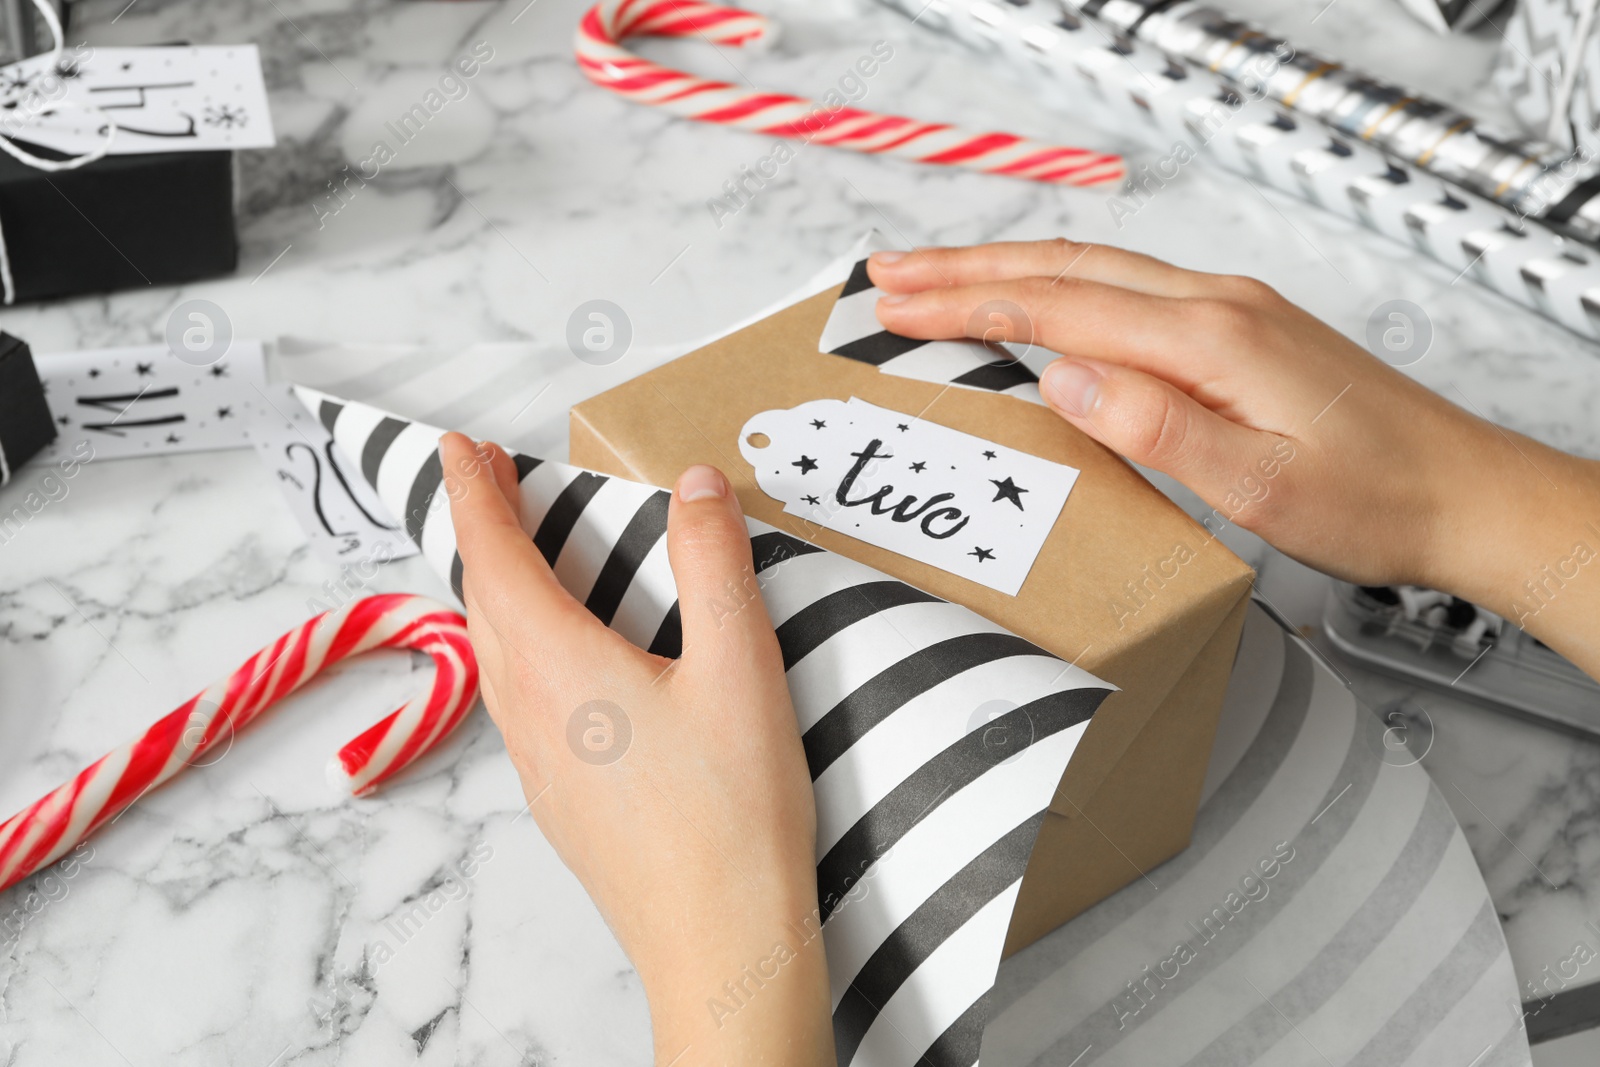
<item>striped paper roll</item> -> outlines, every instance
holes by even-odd
[[[867,258],[861,258],[853,266],[819,338],[819,350],[880,368],[882,372],[912,379],[1013,396],[1042,406],[1037,376],[1019,360],[995,352],[979,341],[958,339],[932,341],[909,338],[888,332],[877,320],[875,306],[883,292],[874,286],[867,273]],[[888,250],[890,246],[873,230],[864,243],[865,253]]]
[[[1219,76],[1198,65],[1178,62],[1140,38],[1120,36],[1084,11],[1069,11],[1057,0],[880,0],[916,19],[918,25],[946,32],[981,52],[990,69],[1016,77],[1044,98],[1100,125],[1142,139],[1162,156],[1130,169],[1128,182],[1106,205],[1119,228],[1175,177],[1188,158],[1208,158],[1252,181],[1309,201],[1437,260],[1456,276],[1468,278],[1586,337],[1600,339],[1600,252],[1558,234],[1541,223],[1379,150],[1366,140],[1332,131],[1319,121],[1240,94]]]
[[[816,794],[818,901],[833,994],[833,1017],[839,1064],[972,1067],[987,1017],[984,995],[993,984],[1016,896],[1040,824],[1089,718],[1112,687],[963,608],[754,520],[749,520],[756,571],[780,644]],[[681,645],[676,592],[666,553],[667,491],[518,454],[521,522],[563,586],[607,625],[652,652],[675,657]],[[442,431],[300,387],[298,393],[416,539],[425,557],[460,595],[462,573],[436,446]]]
[[[1600,187],[1592,161],[1557,146],[1493,127],[1443,101],[1316,54],[1206,4],[1186,0],[1089,0],[1073,6],[1079,13],[1104,25],[1112,34],[1136,37],[1197,70],[1213,72],[1237,92],[1259,95],[1347,137],[1364,141],[1397,158],[1521,214],[1540,219],[1592,244],[1600,237]]]

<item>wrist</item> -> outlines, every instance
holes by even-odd
[[[834,1062],[828,978],[820,934],[808,943],[790,934],[749,953],[718,957],[716,966],[704,966],[711,961],[695,960],[695,967],[647,984],[657,1065],[782,1065],[786,1067],[813,1067]]]
[[[779,911],[762,908],[762,915],[752,920],[733,919],[660,948],[637,964],[650,1006],[657,1064],[687,1066],[699,1064],[832,1064],[832,1036],[828,979],[818,914],[795,912],[793,921],[775,918]]]
[[[1600,463],[1577,458],[1481,421],[1460,449],[1446,457],[1453,471],[1436,475],[1435,482],[1444,488],[1436,507],[1430,546],[1419,582],[1468,599],[1547,640],[1539,627],[1528,626],[1545,605],[1553,605],[1570,583],[1600,587],[1600,561],[1590,570],[1585,558],[1600,552]],[[1543,621],[1550,626],[1566,611],[1556,611]],[[1567,597],[1574,607],[1587,597]]]

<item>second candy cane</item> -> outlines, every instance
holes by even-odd
[[[450,735],[478,699],[478,671],[463,616],[434,601],[410,594],[379,594],[319,615],[281,636],[230,674],[163,717],[136,739],[106,754],[73,778],[0,825],[0,891],[58,859],[145,794],[220,746],[225,754],[236,732],[327,668],[358,654],[379,649],[408,649],[429,655],[435,666],[431,687],[342,747],[329,771],[341,787],[359,797],[395,775]]]

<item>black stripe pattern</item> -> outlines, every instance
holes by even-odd
[[[1104,691],[1076,690],[1052,695],[1015,710],[967,734],[909,775],[834,844],[818,862],[819,903],[825,919],[844,900],[852,882],[882,857],[941,801],[944,793],[957,791],[1042,739],[1087,721],[1104,697]]]
[[[777,630],[786,671],[829,638],[852,624],[888,608],[904,604],[934,602],[937,598],[898,581],[889,580],[850,587],[822,597],[783,623]]]
[[[924,901],[909,918],[878,947],[841,998],[833,1016],[837,1059],[842,1063],[851,1062],[868,1031],[877,1018],[879,1005],[887,1002],[936,949],[1017,879],[1013,872],[1024,868],[1045,815],[1042,811],[1028,818],[979,854]]]
[[[995,353],[977,340],[927,341],[900,336],[883,329],[876,317],[875,306],[882,294],[867,275],[867,259],[855,262],[819,339],[819,350],[880,368],[884,373],[989,392],[1002,393],[1042,404],[1035,375],[1021,362]],[[871,250],[878,250],[881,241],[868,242]]]
[[[585,603],[587,608],[603,623],[610,625],[621,600],[647,554],[655,545],[665,527],[670,494],[663,490],[659,490],[650,496],[629,521],[621,536],[613,547]]]
[[[875,1044],[905,1041],[896,1012],[920,1019],[949,996],[931,997],[929,990],[973,987],[973,997],[927,1032],[923,1062],[971,1067],[985,1016],[981,1000],[998,967],[1004,929],[991,921],[998,905],[1009,922],[1009,893],[1020,883],[1038,828],[1082,729],[1111,688],[966,610],[819,547],[751,520],[752,557],[758,584],[777,631],[818,801],[818,918],[829,957],[862,961],[841,982],[834,1022],[840,1064],[873,1065]],[[665,550],[668,492],[567,466],[517,455],[523,521],[532,543],[570,591],[600,620],[656,655],[678,656],[684,647],[683,623]],[[390,500],[432,565],[460,596],[465,573],[455,542],[437,451],[424,448],[440,432],[302,389],[302,399],[325,420],[339,445],[360,458],[364,477],[404,500]],[[904,884],[878,907],[851,906],[864,878]],[[998,698],[1011,708],[993,719],[973,719],[972,708]],[[890,858],[902,850],[926,859],[900,868]]]
[[[403,519],[407,535],[420,546],[424,520],[432,507],[433,499],[442,482],[442,466],[437,450],[427,457],[413,480],[407,497],[406,508]]]
[[[1047,655],[1030,643],[1011,634],[980,632],[959,635],[919,649],[891,664],[834,705],[803,737],[808,761],[814,780],[872,729],[911,700],[964,671],[1013,656]]]
[[[366,441],[360,454],[362,473],[369,483],[376,484],[379,469],[383,458],[408,423],[395,418],[386,416],[375,427]]]
[[[554,566],[574,527],[585,508],[608,479],[587,471],[581,471],[562,490],[548,510],[543,521],[533,535],[533,542],[550,566]]]

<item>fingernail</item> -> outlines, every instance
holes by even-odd
[[[904,293],[887,295],[880,298],[880,303],[892,306],[902,304],[911,298],[911,294],[905,294]]]
[[[901,251],[884,251],[872,253],[868,258],[877,264],[886,265],[892,265],[898,262],[904,258],[905,253]]]
[[[687,469],[678,480],[677,490],[680,502],[691,503],[706,499],[726,497],[728,490],[728,484],[725,478],[716,468],[706,465],[695,465]]]
[[[1055,406],[1078,417],[1085,417],[1092,412],[1099,397],[1101,375],[1089,366],[1063,358],[1048,366],[1041,380],[1041,387],[1047,399]]]

